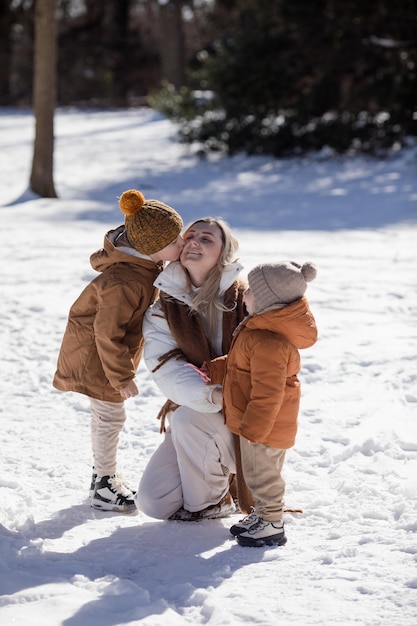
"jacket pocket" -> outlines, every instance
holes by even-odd
[[[233,407],[242,413],[246,410],[247,405],[249,401],[251,385],[251,377],[250,373],[243,370],[239,370],[235,369],[229,382],[230,386],[230,397]]]

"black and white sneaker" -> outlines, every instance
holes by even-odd
[[[95,489],[95,483],[97,479],[97,474],[93,467],[93,471],[90,484],[89,493],[89,498],[91,499],[93,497]]]
[[[236,538],[239,545],[251,547],[276,546],[280,546],[285,544],[287,540],[284,530],[284,526],[283,521],[269,522],[260,517],[259,517],[257,522],[246,531],[237,535]]]
[[[135,495],[136,491],[132,489],[132,488],[126,478],[122,475],[117,473],[115,476],[120,483],[134,495]],[[97,478],[97,474],[93,466],[93,472],[91,478],[90,486],[89,491],[89,499],[93,498],[95,489],[95,485]]]
[[[110,476],[97,477],[94,487],[94,492],[90,503],[92,508],[108,511],[121,512],[132,512],[136,509],[133,492],[124,485],[120,480],[118,475]]]
[[[256,512],[254,508],[252,508],[251,513],[242,519],[236,524],[233,525],[230,529],[230,533],[235,537],[245,532],[250,529],[253,525],[257,523],[260,517]]]

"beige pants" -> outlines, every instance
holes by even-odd
[[[169,416],[170,425],[161,444],[152,455],[142,475],[135,499],[138,509],[150,517],[165,520],[182,506],[192,512],[199,511],[211,505],[217,504],[229,489],[229,479],[224,467],[232,473],[236,473],[233,436],[224,423],[223,413],[199,413],[185,406],[181,406]]]
[[[282,519],[284,506],[285,484],[281,474],[286,451],[261,444],[250,443],[245,439],[240,437],[241,454],[243,474],[247,484],[253,495],[255,511],[267,521],[278,521]]]
[[[90,406],[92,415],[91,428],[91,432],[92,450],[95,470],[98,476],[112,476],[116,473],[117,459],[117,451],[119,440],[119,436],[125,422],[126,418],[124,403],[116,403],[97,400],[90,397]]]

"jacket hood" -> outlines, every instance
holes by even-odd
[[[283,308],[271,310],[261,314],[256,314],[245,319],[242,323],[245,327],[251,330],[255,329],[268,330],[284,336],[296,349],[301,349],[311,347],[317,340],[318,333],[314,317],[310,309],[307,298],[304,296],[291,304]]]
[[[142,266],[148,266],[155,269],[155,264],[150,257],[140,253],[134,248],[128,245],[124,241],[123,245],[118,246],[116,240],[126,231],[123,225],[115,229],[107,232],[104,238],[103,248],[99,249],[90,256],[90,263],[93,269],[99,272],[102,272],[116,263],[122,263],[139,264]]]
[[[188,305],[190,304],[189,285],[186,272],[184,268],[178,260],[170,263],[159,275],[153,285],[170,296]],[[235,261],[225,267],[222,274],[220,284],[220,293],[222,294],[234,283],[242,269],[242,267],[238,261]]]

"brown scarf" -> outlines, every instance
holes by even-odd
[[[158,365],[154,368],[153,373],[172,358],[183,358],[200,368],[204,361],[209,361],[217,356],[211,343],[206,334],[200,315],[192,310],[185,304],[168,296],[161,291],[160,298],[162,313],[167,322],[173,337],[179,347],[160,356]],[[222,344],[223,354],[227,354],[230,348],[233,332],[245,315],[243,300],[243,293],[246,287],[245,283],[237,281],[225,292],[224,305],[228,308],[223,312],[222,321]],[[172,401],[168,399],[161,409],[157,416],[161,421],[160,432],[165,432],[165,419],[167,414],[179,406]]]
[[[204,361],[208,361],[217,356],[211,343],[207,337],[200,315],[195,312],[191,312],[188,306],[167,296],[161,291],[160,298],[162,311],[166,319],[173,337],[179,347],[159,357],[159,363],[154,372],[170,359],[185,357],[188,362],[200,367]],[[227,354],[230,348],[233,332],[245,316],[243,301],[243,293],[247,285],[241,281],[237,281],[225,292],[224,304],[227,309],[223,312],[222,323],[222,346],[223,354]],[[233,496],[238,499],[240,510],[244,513],[249,513],[253,504],[253,499],[243,477],[241,465],[239,437],[234,434],[237,472],[236,476],[231,476],[230,490]],[[179,406],[168,399],[157,416],[161,421],[160,431],[165,432],[165,416]]]
[[[169,298],[162,292],[160,296],[163,314],[167,321],[173,337],[182,353],[188,361],[199,367],[204,362],[217,356],[211,343],[207,337],[200,315],[190,310],[188,306],[176,300]],[[222,330],[222,344],[223,354],[227,354],[230,348],[233,332],[245,315],[243,301],[244,283],[236,282],[225,292],[224,303],[226,309],[223,313]],[[165,354],[159,359],[165,361]]]

